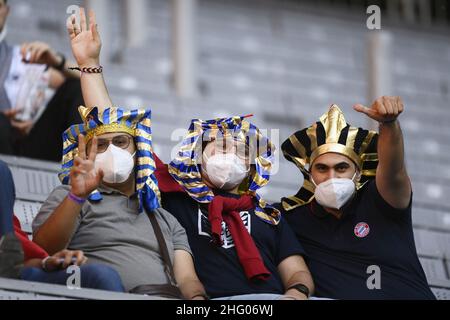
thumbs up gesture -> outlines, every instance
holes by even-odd
[[[396,120],[399,115],[403,112],[404,108],[403,103],[401,98],[397,96],[383,96],[374,101],[371,107],[367,107],[361,104],[355,104],[353,107],[355,111],[365,114],[372,119],[380,123],[392,122]]]

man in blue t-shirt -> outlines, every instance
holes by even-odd
[[[400,97],[383,97],[376,100],[370,108],[357,104],[353,108],[379,123],[379,133],[349,126],[338,106],[334,105],[312,126],[296,132],[283,143],[282,148],[285,157],[299,167],[304,177],[304,184],[295,196],[281,199],[280,208],[305,249],[309,268],[314,278],[317,296],[339,299],[435,299],[428,285],[415,248],[411,216],[412,188],[405,168],[403,139],[398,119],[404,108]]]
[[[174,215],[186,230],[190,246],[193,252],[196,271],[210,297],[224,299],[284,299],[288,297],[294,299],[307,299],[313,292],[313,281],[303,258],[304,251],[286,221],[282,219],[279,210],[268,205],[256,194],[256,190],[265,185],[268,181],[272,163],[273,145],[262,135],[258,129],[241,117],[205,121],[194,120],[177,156],[168,166],[170,175],[163,176],[160,169],[156,171],[162,196],[163,207]],[[171,180],[176,186],[167,188],[167,180]],[[257,144],[259,149],[255,150]]]

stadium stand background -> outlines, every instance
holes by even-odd
[[[450,1],[414,1],[413,11],[406,15],[402,1],[383,1],[350,1],[199,0],[197,16],[198,97],[186,99],[178,98],[173,89],[173,64],[171,60],[171,19],[170,0],[146,0],[147,38],[140,46],[128,47],[122,19],[123,3],[119,0],[109,0],[108,5],[111,16],[109,25],[99,25],[100,32],[108,28],[113,35],[108,59],[102,62],[108,88],[115,104],[125,107],[152,107],[155,150],[164,161],[169,161],[172,150],[193,118],[206,118],[254,113],[253,121],[261,128],[269,129],[268,133],[278,146],[289,134],[311,123],[334,102],[342,107],[348,121],[354,125],[367,126],[367,120],[350,107],[355,103],[367,103],[367,50],[366,5],[379,4],[383,12],[382,27],[392,34],[392,91],[404,99],[406,111],[400,118],[406,142],[406,160],[414,191],[413,220],[417,250],[429,282],[438,298],[450,300],[450,205],[447,201],[450,190],[450,108]],[[11,14],[8,20],[8,41],[16,43],[38,39],[47,42],[56,49],[71,57],[69,41],[65,31],[66,7],[83,2],[72,0],[13,0]],[[59,182],[56,175],[58,164],[0,155],[11,166],[17,189],[16,213],[20,218],[26,231],[31,233],[31,220],[48,194]],[[82,290],[76,297],[56,286],[39,286],[0,279],[0,298],[91,298],[96,296]],[[277,201],[283,196],[294,194],[302,183],[298,169],[280,157],[279,169],[261,195],[271,201]],[[428,19],[418,15],[426,8],[428,2]],[[104,292],[101,298],[119,298]],[[279,134],[271,132],[271,128],[279,129]]]

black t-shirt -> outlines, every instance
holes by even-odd
[[[328,213],[314,200],[309,204],[296,208],[292,212],[284,213],[284,216],[294,231],[305,250],[307,255],[306,261],[312,274],[315,285],[315,296],[339,299],[435,299],[427,283],[425,275],[418,258],[414,241],[411,214],[411,201],[407,209],[401,210],[396,209],[389,205],[381,196],[376,187],[375,181],[370,181],[362,189],[358,191],[355,197],[344,209],[343,217],[338,219]],[[372,288],[368,288],[367,281]]]
[[[241,265],[230,234],[224,222],[222,233],[223,246],[218,246],[212,243],[210,233],[211,227],[207,217],[207,211],[188,195],[183,193],[162,193],[162,204],[165,209],[174,215],[186,230],[190,246],[194,256],[194,262],[197,273],[208,294],[213,298],[256,293],[266,293],[283,294],[285,290],[277,270],[278,264],[291,255],[303,255],[304,251],[287,223],[282,219],[277,226],[271,225],[263,221],[251,211],[244,211],[240,213],[245,226],[250,233],[260,253],[266,267],[272,275],[265,281],[251,281],[247,279]],[[226,195],[232,197],[234,195]]]

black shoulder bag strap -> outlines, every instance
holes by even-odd
[[[167,245],[165,240],[161,229],[158,223],[154,212],[150,213],[146,212],[152,225],[155,235],[157,239],[160,250],[160,253],[164,263],[164,269],[167,276],[169,280],[171,285],[177,286],[173,269],[173,267],[168,250]]]

